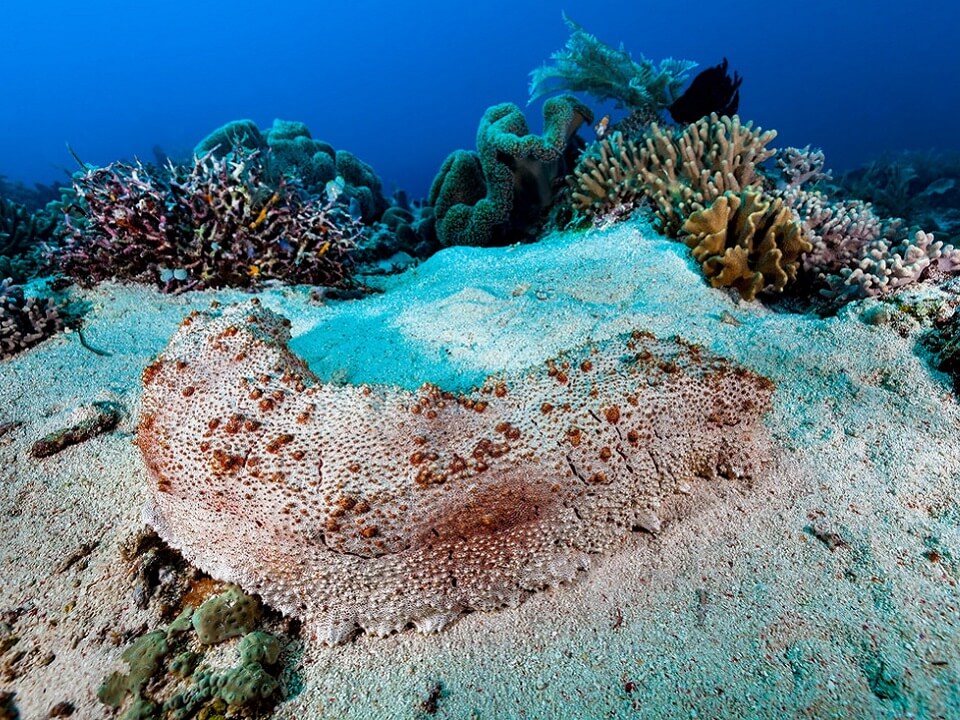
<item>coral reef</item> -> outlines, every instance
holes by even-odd
[[[726,192],[740,193],[748,189],[761,187],[764,178],[759,171],[760,164],[774,156],[775,151],[766,147],[776,136],[776,132],[754,129],[752,123],[742,124],[739,117],[721,117],[713,114],[681,130],[652,126],[643,139],[639,172],[644,186],[654,205],[660,229],[670,237],[677,237],[683,223],[694,212],[703,209]]]
[[[753,300],[760,292],[779,292],[796,279],[801,254],[810,250],[812,246],[803,236],[800,224],[780,198],[773,199],[757,191],[746,191],[740,194],[728,192],[716,199],[708,208],[693,212],[681,228],[686,235],[685,242],[691,248],[694,258],[701,263],[704,273],[714,287],[734,287],[744,300]]]
[[[228,286],[255,287],[268,280],[319,285],[345,285],[349,279],[350,253],[360,233],[360,226],[336,200],[321,201],[300,191],[294,184],[267,182],[260,155],[244,155],[238,151],[222,158],[199,156],[189,168],[171,165],[163,168],[115,163],[105,168],[91,168],[73,178],[76,201],[65,215],[60,241],[51,249],[51,258],[64,273],[85,283],[114,278],[154,284],[166,291]]]
[[[56,222],[54,218],[42,210],[32,212],[24,205],[0,197],[0,278],[10,278],[16,283],[21,284],[38,274],[42,264],[41,245],[51,239]]]
[[[909,227],[921,227],[933,233],[937,239],[960,247],[960,155],[929,152],[907,152],[881,157],[866,166],[844,174],[838,182],[844,192],[873,204],[879,214],[902,218]]]
[[[826,276],[828,287],[822,291],[824,295],[836,301],[840,301],[887,294],[900,288],[918,282],[931,267],[945,274],[960,272],[960,251],[935,239],[932,234],[917,230],[912,237],[897,237],[898,233],[890,233],[893,237],[881,236],[863,245],[853,266],[841,268],[837,274]]]
[[[48,298],[26,297],[23,286],[15,284],[8,278],[0,282],[0,360],[5,360],[17,353],[28,348],[57,333],[64,328],[64,319],[61,306]]]
[[[555,92],[584,92],[601,100],[615,100],[618,106],[630,110],[651,110],[655,112],[670,105],[675,99],[689,72],[697,64],[686,60],[664,59],[658,66],[641,55],[639,63],[621,46],[617,49],[604,44],[564,14],[564,20],[572,31],[564,49],[551,55],[552,64],[546,64],[532,72],[529,90],[530,102]]]
[[[231,122],[214,131],[197,145],[194,152],[198,158],[209,154],[221,159],[236,154],[245,157],[256,151],[261,157],[266,179],[272,184],[291,178],[312,194],[323,194],[326,184],[340,176],[345,183],[339,192],[347,202],[354,198],[360,206],[363,221],[368,224],[378,220],[388,206],[378,177],[372,168],[347,151],[337,151],[329,144],[312,138],[309,128],[302,122],[275,119],[271,127],[262,132],[252,120],[240,120]]]
[[[468,609],[493,609],[517,603],[526,592],[572,579],[594,553],[607,551],[633,530],[659,531],[661,523],[683,512],[674,500],[704,479],[750,477],[768,457],[769,439],[758,421],[769,406],[772,383],[681,341],[661,341],[644,332],[589,346],[521,372],[489,379],[481,389],[459,397],[427,384],[415,392],[389,387],[323,385],[287,347],[289,322],[254,302],[187,317],[163,354],[144,371],[143,407],[136,439],[149,473],[147,519],[161,537],[203,570],[260,595],[268,605],[306,621],[311,632],[325,642],[342,642],[359,627],[382,636],[412,623],[422,631],[438,630]]]
[[[544,132],[542,136],[531,134],[521,110],[510,102],[488,108],[481,121],[477,135],[477,152],[457,151],[448,156],[431,186],[428,203],[435,209],[437,238],[442,246],[459,245],[486,246],[504,244],[526,239],[526,234],[536,229],[555,196],[554,180],[566,173],[580,147],[574,142],[576,131],[583,122],[592,122],[593,116],[588,108],[570,95],[547,100],[544,106]]]
[[[573,189],[570,199],[578,218],[598,219],[623,217],[639,205],[643,194],[653,203],[659,230],[671,237],[678,237],[684,221],[695,211],[701,210],[727,191],[738,193],[746,189],[762,187],[764,179],[758,167],[776,152],[765,147],[777,134],[773,131],[754,130],[751,123],[743,125],[738,117],[719,117],[714,114],[680,130],[653,124],[637,143],[617,132],[592,145],[583,153],[568,182]]]
[[[944,274],[960,272],[960,252],[930,234],[918,229],[906,230],[903,220],[878,217],[871,205],[860,200],[833,200],[824,191],[807,189],[830,176],[823,172],[822,153],[811,155],[806,149],[793,156],[795,162],[779,164],[786,180],[775,192],[794,212],[802,223],[804,234],[813,247],[802,258],[805,283],[820,290],[821,294],[836,304],[865,297],[883,295],[917,282],[933,271]]]

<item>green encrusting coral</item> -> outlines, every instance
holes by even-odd
[[[263,708],[265,703],[275,698],[280,687],[277,664],[281,653],[280,639],[270,633],[255,629],[261,613],[259,601],[231,585],[222,593],[208,599],[196,610],[188,606],[180,616],[164,629],[152,631],[135,640],[120,656],[129,665],[126,672],[113,672],[104,681],[97,694],[102,703],[116,709],[129,701],[122,720],[188,720],[218,717],[234,717],[239,711]],[[209,667],[205,662],[206,648],[238,636],[235,665],[225,668]]]

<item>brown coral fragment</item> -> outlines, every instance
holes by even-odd
[[[747,191],[741,194],[727,192],[706,209],[695,212],[684,222],[682,229],[686,234],[685,243],[693,249],[693,255],[714,287],[734,287],[745,300],[753,300],[758,293],[766,291],[780,292],[796,278],[801,255],[811,250],[812,244],[803,236],[801,224],[779,198],[774,199],[755,191]]]
[[[137,441],[149,472],[148,519],[161,537],[207,573],[261,595],[265,602],[300,619],[324,642],[342,642],[359,627],[381,636],[413,624],[422,631],[438,630],[467,610],[514,606],[525,593],[573,579],[595,553],[611,550],[632,530],[659,527],[661,518],[679,511],[672,499],[699,478],[751,476],[769,452],[769,440],[759,421],[770,402],[771,382],[688,345],[639,333],[585,348],[539,366],[488,380],[485,387],[461,397],[427,384],[413,392],[399,388],[321,384],[286,346],[291,334],[280,315],[248,304],[203,315],[179,329],[146,383]],[[254,384],[267,394],[282,386],[288,398],[267,413],[248,397]],[[258,421],[250,431],[231,433],[210,420],[237,413]],[[216,472],[210,460],[218,452],[247,459],[230,473]],[[300,390],[283,385],[285,376],[299,379]],[[232,323],[239,331],[225,338],[220,333]],[[212,337],[219,337],[227,352],[213,348]],[[180,391],[189,384],[196,391],[186,399]]]

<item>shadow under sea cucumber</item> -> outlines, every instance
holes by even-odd
[[[516,605],[526,593],[571,580],[593,554],[608,551],[633,530],[659,531],[662,504],[700,478],[749,478],[769,455],[770,441],[759,420],[770,405],[773,383],[681,340],[661,340],[644,331],[583,347],[523,371],[489,378],[482,388],[459,396],[427,384],[414,392],[390,386],[323,385],[288,348],[289,321],[253,302],[187,317],[162,355],[144,371],[145,390],[137,440],[149,472],[148,522],[189,560],[218,579],[234,582],[283,612],[301,618],[318,640],[340,643],[359,629],[382,636],[412,624],[423,632],[438,630],[468,610],[489,610]]]

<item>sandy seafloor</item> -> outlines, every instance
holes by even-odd
[[[492,371],[530,366],[571,347],[636,328],[693,340],[776,381],[773,410],[766,418],[778,457],[751,485],[722,481],[698,486],[684,518],[668,524],[658,536],[635,534],[615,553],[598,559],[578,582],[532,595],[518,608],[466,616],[437,636],[408,631],[385,639],[364,637],[334,649],[295,642],[285,656],[300,688],[276,709],[275,718],[421,718],[430,686],[442,685],[436,718],[960,718],[960,412],[948,378],[930,369],[916,343],[917,323],[895,309],[877,311],[874,302],[853,305],[831,320],[775,312],[708,287],[682,247],[635,223],[584,235],[554,235],[534,245],[497,249],[451,248],[385,283],[387,292],[361,301],[311,302],[306,288],[267,290],[261,300],[293,319],[294,347],[324,380],[417,384],[428,379],[448,389],[465,389]],[[79,719],[111,716],[94,694],[106,673],[124,667],[110,634],[158,626],[157,619],[135,607],[129,571],[119,557],[119,545],[142,528],[145,470],[133,442],[140,395],[140,374],[189,310],[246,297],[237,291],[165,296],[146,288],[108,285],[74,294],[89,304],[83,332],[86,342],[113,354],[104,358],[82,348],[75,333],[64,334],[1,365],[0,421],[24,423],[0,439],[0,614],[18,607],[16,679],[0,683],[0,690],[14,691],[21,718],[44,718],[57,702],[71,701]],[[119,401],[128,413],[117,430],[40,461],[28,457],[31,442],[66,423],[72,408],[101,398]],[[64,558],[93,540],[100,542],[84,562],[63,570]],[[926,302],[937,302],[938,290],[925,290]],[[839,541],[833,550],[813,532]]]

